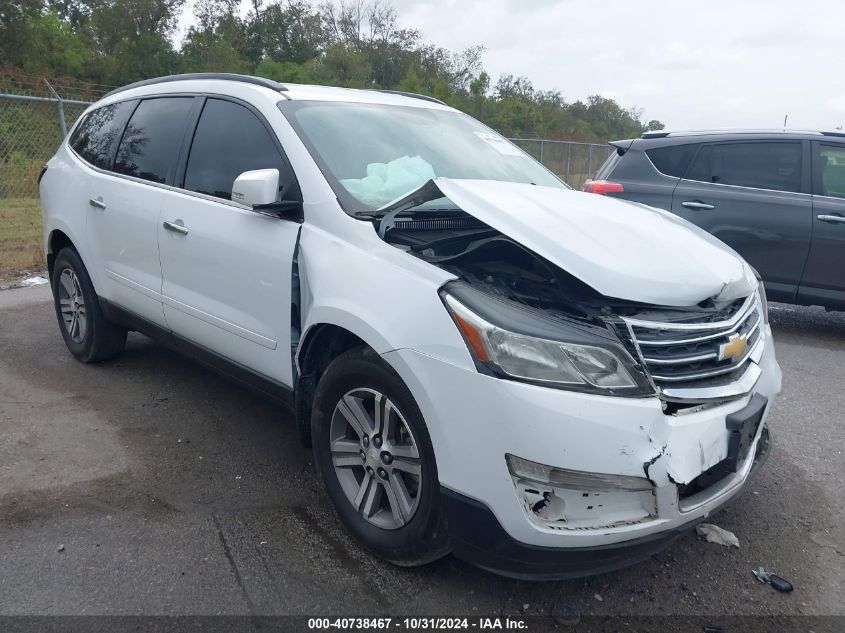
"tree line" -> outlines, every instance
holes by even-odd
[[[68,77],[99,84],[117,86],[146,78],[182,72],[230,72],[254,74],[282,82],[311,83],[361,88],[395,89],[430,95],[467,112],[508,136],[602,142],[664,127],[658,120],[643,122],[641,110],[619,106],[614,100],[594,95],[585,100],[567,101],[559,90],[537,90],[528,78],[504,74],[494,82],[482,66],[483,46],[474,46],[458,53],[427,43],[419,30],[402,26],[393,7],[385,0],[344,0],[318,3],[308,0],[249,0],[248,10],[243,12],[241,0],[197,0],[192,4],[193,20],[180,42],[176,42],[179,20],[187,0],[5,0],[0,3],[0,64],[26,73]]]

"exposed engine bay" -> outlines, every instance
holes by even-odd
[[[672,322],[680,322],[723,313],[730,301],[716,301],[709,299],[690,307],[665,307],[606,297],[578,279],[505,235],[460,210],[449,212],[424,212],[397,217],[384,236],[385,241],[449,272],[466,282],[492,295],[548,312],[552,317],[556,313],[585,318],[598,318],[614,316],[634,316]]]
[[[471,217],[458,212],[450,217],[397,219],[394,226],[385,234],[385,241],[445,270],[492,295],[542,310],[578,316],[593,316],[619,314],[619,309],[632,314],[638,310],[633,304],[611,306],[611,302],[582,282],[498,231]]]
[[[719,313],[725,305],[708,300],[690,308],[668,308],[605,297],[586,284],[495,229],[458,210],[448,214],[425,212],[409,217],[399,217],[384,235],[385,241],[445,270],[489,294],[545,311],[579,317],[638,316],[658,317],[666,321],[683,321],[691,317],[700,318],[710,312]]]

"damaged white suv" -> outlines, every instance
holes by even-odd
[[[690,224],[661,210],[573,191],[515,146],[471,118],[431,98],[374,91],[291,85],[236,75],[186,75],[151,80],[121,88],[88,109],[40,176],[45,243],[59,324],[68,349],[83,362],[108,359],[122,350],[128,330],[137,330],[175,347],[293,406],[302,440],[312,445],[316,467],[343,524],[373,553],[399,565],[420,565],[450,552],[481,567],[517,577],[556,578],[606,571],[647,557],[737,495],[769,449],[766,417],[781,386],[763,290],[753,270],[729,248]]]

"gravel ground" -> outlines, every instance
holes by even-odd
[[[785,389],[769,419],[776,445],[771,458],[742,498],[710,519],[739,536],[740,550],[703,542],[692,533],[664,552],[635,567],[582,580],[538,584],[501,578],[449,558],[419,569],[399,569],[369,557],[345,534],[317,483],[310,452],[300,447],[289,415],[250,392],[138,335],[131,334],[126,352],[116,361],[96,366],[78,364],[63,346],[46,286],[0,292],[0,614],[151,615],[210,614],[427,614],[549,616],[554,605],[569,604],[585,616],[686,615],[845,615],[845,433],[845,314],[774,304],[771,314]],[[750,570],[761,565],[792,581],[796,591],[785,595],[755,581]]]

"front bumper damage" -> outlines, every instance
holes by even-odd
[[[669,546],[703,520],[704,516],[698,516],[681,525],[619,543],[586,547],[569,547],[565,549],[525,544],[513,538],[505,531],[487,506],[475,500],[443,487],[441,491],[442,504],[447,517],[453,554],[465,561],[492,572],[509,577],[528,580],[561,580],[605,573],[643,561]],[[749,471],[749,479],[768,459],[771,445],[768,428],[765,426]]]
[[[781,372],[775,360],[770,328],[766,324],[764,352],[755,363],[761,373],[750,394],[728,401],[666,414],[658,398],[613,398],[557,390],[493,378],[410,350],[395,350],[384,355],[411,388],[427,421],[438,460],[438,471],[455,555],[477,565],[512,576],[553,579],[600,573],[646,558],[737,496],[767,454],[769,445],[766,418],[781,387]],[[558,487],[520,478],[509,470],[505,455],[582,474],[597,473],[627,481],[645,482],[649,490],[603,488],[592,485]],[[754,398],[764,398],[766,403],[746,456],[711,484],[705,477],[722,467],[732,451],[727,421],[747,408]]]

